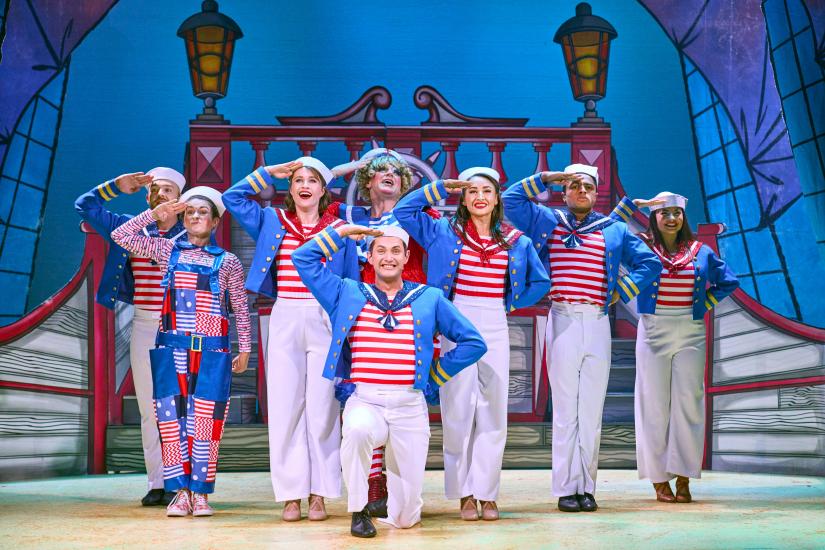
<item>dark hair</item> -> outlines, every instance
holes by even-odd
[[[649,226],[647,230],[639,235],[644,237],[646,241],[652,245],[662,244],[663,240],[657,223],[656,216],[656,211],[652,211],[649,216]],[[690,227],[686,212],[681,207],[683,223],[676,237],[676,245],[686,244],[696,240],[695,236]]]
[[[503,203],[499,183],[490,177],[484,174],[473,174],[468,179],[477,176],[483,177],[492,183],[495,190],[498,201],[492,212],[491,221],[491,233],[492,239],[503,249],[508,250],[512,247],[505,240],[500,227],[503,216]],[[464,202],[464,197],[466,193],[466,188],[461,193],[459,204],[454,216],[451,221],[454,229],[458,231],[463,238],[466,238],[465,224],[470,220],[470,214]]]
[[[199,199],[205,201],[209,205],[211,210],[211,214],[213,218],[220,218],[220,214],[218,209],[214,202],[205,196],[201,195],[192,195],[194,196],[188,197],[187,202],[195,199]]]
[[[332,202],[332,198],[326,186],[325,180],[317,170],[309,166],[302,166],[308,169],[324,184],[324,193],[319,201],[318,210],[319,216],[323,216]],[[296,213],[296,208],[294,200],[290,192],[288,191],[285,198],[284,203],[287,209],[291,213]],[[292,179],[297,171],[290,176],[289,181],[290,189],[292,184]]]

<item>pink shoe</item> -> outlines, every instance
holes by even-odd
[[[167,517],[185,517],[192,513],[192,504],[189,492],[187,489],[181,489],[176,494],[176,495],[172,501],[167,507]]]
[[[193,508],[192,515],[195,517],[205,517],[212,516],[214,512],[208,502],[208,497],[206,494],[198,493],[193,493]]]

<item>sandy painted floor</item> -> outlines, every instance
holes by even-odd
[[[503,518],[497,522],[461,522],[456,513],[458,504],[442,497],[442,471],[428,471],[425,484],[423,525],[402,532],[378,523],[379,535],[373,540],[354,539],[348,535],[350,520],[343,498],[329,503],[330,520],[323,522],[286,524],[280,521],[280,507],[273,502],[268,472],[219,474],[217,492],[211,502],[217,513],[213,518],[166,518],[162,508],[142,508],[137,501],[145,493],[144,478],[138,475],[102,476],[0,484],[0,548],[116,548],[128,546],[173,549],[206,548],[403,548],[449,548],[453,550],[476,548],[752,548],[825,548],[825,478],[744,474],[706,473],[703,479],[692,484],[695,503],[684,505],[656,503],[651,486],[636,479],[636,471],[600,470],[598,500],[602,509],[595,513],[564,514],[557,511],[549,492],[549,470],[510,470],[503,473],[500,507]]]

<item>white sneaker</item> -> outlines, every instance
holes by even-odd
[[[190,498],[189,491],[185,489],[182,489],[177,492],[175,497],[167,507],[167,517],[185,517],[191,513],[192,513],[192,503]]]
[[[214,512],[208,502],[208,497],[206,494],[198,493],[193,493],[193,510],[192,515],[195,517],[203,517],[212,516]]]

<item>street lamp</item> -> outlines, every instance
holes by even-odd
[[[592,15],[592,9],[588,3],[583,2],[576,5],[576,16],[563,23],[555,33],[554,41],[562,45],[565,62],[574,99],[585,103],[585,114],[572,126],[610,126],[596,113],[596,102],[605,96],[609,54],[610,41],[617,37],[617,33],[613,26],[603,18]]]
[[[192,123],[215,124],[230,123],[217,113],[216,100],[226,97],[235,41],[243,36],[241,29],[234,20],[218,11],[218,3],[214,0],[203,0],[202,11],[187,18],[179,27],[177,35],[185,40],[186,49],[193,94],[204,101],[203,113],[198,115]]]

